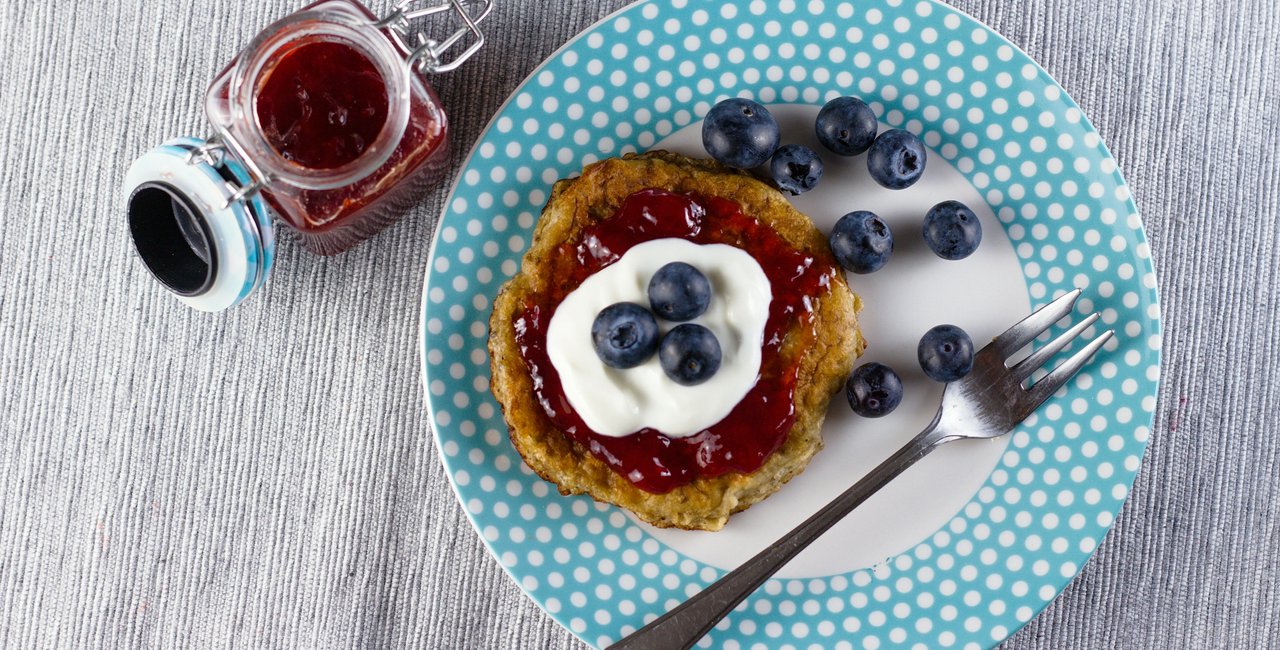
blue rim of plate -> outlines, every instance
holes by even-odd
[[[624,7],[572,39],[532,72],[491,120],[459,173],[433,239],[422,304],[421,341],[424,393],[440,457],[461,504],[491,553],[526,594],[585,643],[605,647],[719,578],[724,572],[668,549],[617,509],[583,497],[564,497],[525,466],[509,442],[500,409],[488,391],[487,323],[492,298],[517,268],[551,184],[598,159],[644,149],[701,118],[716,100],[737,95],[768,103],[820,104],[837,95],[860,95],[887,124],[920,134],[934,155],[945,157],[983,194],[1013,244],[1033,306],[1078,286],[1086,288],[1078,313],[1102,312],[1101,325],[1119,334],[1088,368],[1015,431],[1004,457],[967,504],[937,531],[877,565],[821,578],[771,580],[697,645],[727,648],[987,648],[1002,642],[1051,602],[1089,559],[1124,503],[1146,447],[1158,389],[1161,337],[1156,279],[1140,218],[1116,163],[1083,113],[1054,80],[1023,52],[980,22],[934,0],[712,2],[652,0]]]

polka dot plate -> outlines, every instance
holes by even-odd
[[[981,343],[1073,286],[1085,289],[1074,318],[1097,311],[1102,316],[1086,337],[1111,328],[1117,335],[1077,377],[1011,434],[994,442],[952,442],[913,467],[821,538],[710,632],[699,648],[986,648],[998,644],[1042,610],[1078,572],[1111,526],[1141,462],[1155,405],[1161,339],[1155,277],[1140,219],[1113,158],[1074,102],[1027,56],[983,25],[933,0],[718,2],[655,0],[626,7],[575,38],[535,70],[496,115],[465,162],[437,230],[424,289],[421,349],[427,404],[442,460],[464,508],[489,549],[518,585],[550,615],[589,645],[604,648],[731,570],[824,504],[930,422],[942,388],[924,378],[915,361],[915,344],[926,329],[944,322],[959,324]],[[870,346],[864,359],[887,362],[902,374],[907,392],[898,411],[878,420],[859,419],[836,397],[822,432],[827,445],[801,476],[715,533],[658,530],[586,497],[564,497],[526,468],[510,444],[499,408],[489,393],[488,319],[493,297],[517,268],[552,183],[601,158],[657,147],[700,156],[700,119],[717,100],[739,95],[763,102],[780,122],[783,140],[818,147],[813,119],[823,102],[841,95],[861,96],[887,127],[919,133],[930,150],[923,181],[898,193],[870,182],[863,157],[824,156],[824,179],[793,203],[826,232],[843,213],[864,208],[880,214],[896,234],[893,259],[877,274],[849,277],[866,306],[859,319]],[[957,262],[939,260],[924,247],[919,234],[924,213],[942,199],[960,199],[977,212],[985,234],[977,254]]]

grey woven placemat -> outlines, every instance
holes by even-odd
[[[576,647],[576,642],[520,594],[485,551],[466,521],[441,471],[422,406],[416,342],[419,291],[439,196],[371,243],[336,259],[317,259],[284,244],[272,283],[249,302],[223,316],[196,315],[161,292],[131,256],[117,193],[126,162],[166,136],[204,132],[199,99],[214,71],[255,31],[297,4],[292,0],[10,2],[0,8],[0,421],[0,647],[318,647],[511,648]],[[1098,127],[1126,173],[1148,229],[1163,295],[1166,363],[1151,445],[1128,503],[1094,558],[1061,598],[1008,642],[1009,648],[1280,648],[1280,391],[1277,387],[1280,328],[1280,175],[1280,8],[1269,0],[1201,2],[1126,0],[966,0],[957,4],[1025,49],[1062,83]],[[465,70],[437,83],[456,125],[455,163],[511,89],[546,55],[622,2],[500,0],[490,28],[502,36]]]

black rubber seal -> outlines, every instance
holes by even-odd
[[[190,198],[171,185],[161,182],[148,182],[137,187],[128,200],[128,221],[133,242],[140,257],[153,276],[171,291],[181,296],[198,296],[208,291],[213,285],[217,270],[217,262],[212,235],[204,215],[194,208]]]

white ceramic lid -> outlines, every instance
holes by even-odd
[[[209,155],[198,155],[207,150],[208,142],[195,138],[178,138],[167,142],[138,158],[127,172],[123,187],[130,233],[140,259],[156,280],[190,307],[204,311],[219,311],[235,305],[263,284],[273,262],[274,234],[268,209],[257,192],[244,196],[242,190],[252,182],[243,165],[217,148]]]

